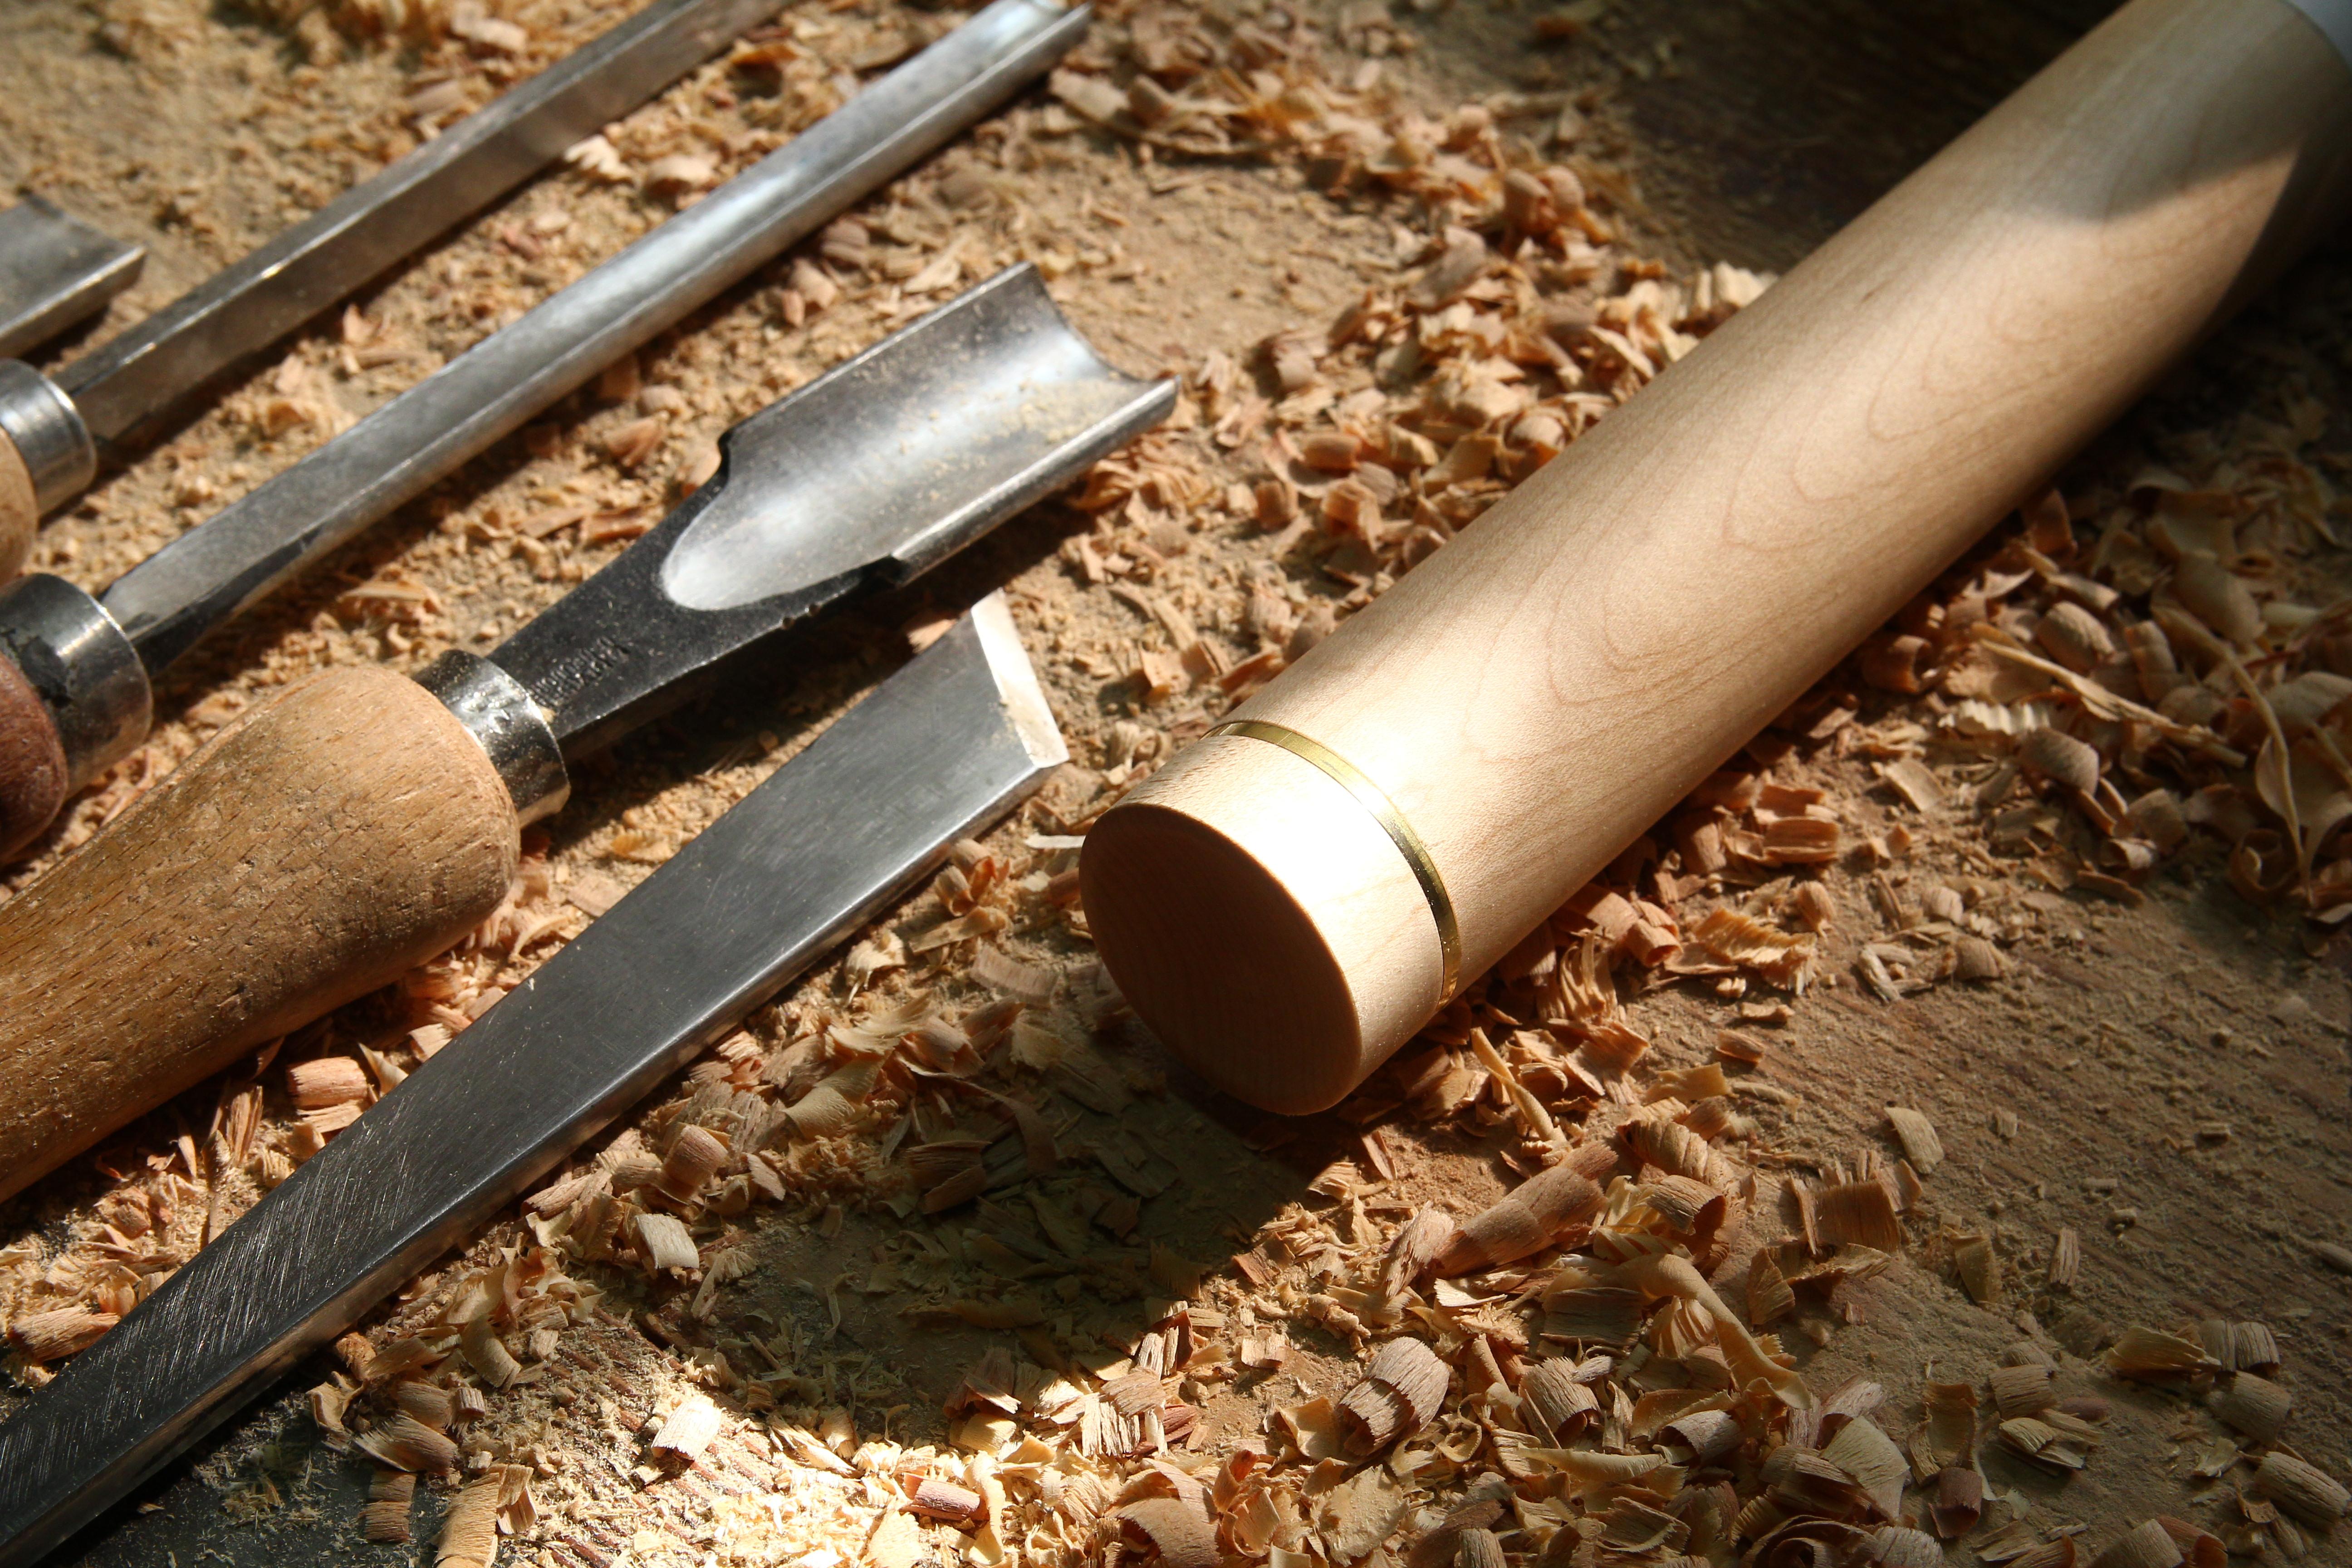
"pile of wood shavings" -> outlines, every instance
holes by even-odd
[[[1725,1470],[1733,1520],[1778,1492],[1789,1539],[1883,1553],[1917,1548],[1877,1506],[1886,1484],[1867,1386],[1840,1391],[1816,1416],[1754,1384],[1798,1393],[1756,1331],[1880,1267],[1929,1166],[1873,1152],[1775,1184],[1735,1162],[1749,1127],[1738,1107],[1771,1094],[1742,1068],[1767,1054],[1751,1035],[1720,1046],[1729,1068],[1649,1074],[1633,989],[1694,977],[1760,1030],[1822,973],[1834,924],[1854,925],[1857,889],[1888,930],[1852,956],[1873,990],[1979,977],[2038,907],[1990,873],[1938,889],[1906,874],[1955,835],[1945,814],[1860,829],[1832,783],[1791,782],[1838,763],[1883,761],[1900,806],[1919,772],[1972,765],[1899,708],[1866,720],[1868,678],[1945,668],[1911,647],[1885,647],[1832,682],[1503,965],[1346,1113],[1368,1130],[1360,1163],[1247,1239],[1238,1277],[1202,1282],[1137,1211],[1171,1180],[1171,1162],[1118,1132],[1149,1074],[1095,1047],[1118,1015],[1082,941],[1067,865],[1073,840],[1167,750],[1366,600],[1759,286],[1735,271],[1676,279],[1609,245],[1605,169],[1529,159],[1486,105],[1430,122],[1318,79],[1305,29],[1221,31],[1166,7],[1112,29],[1055,84],[1067,112],[1018,111],[1010,135],[983,133],[999,170],[1084,133],[1078,122],[1182,158],[1242,149],[1296,161],[1342,201],[1398,228],[1393,279],[1331,322],[1310,322],[1194,371],[1180,429],[1106,467],[1078,500],[1097,526],[1067,551],[1139,630],[1108,663],[1081,644],[1071,664],[1127,679],[1133,714],[1079,732],[1102,767],[1061,779],[1021,827],[960,848],[953,875],[835,970],[697,1068],[688,1092],[657,1109],[415,1287],[346,1356],[346,1375],[318,1396],[353,1443],[425,1470],[473,1478],[444,1551],[487,1557],[481,1521],[502,1513],[549,1561],[600,1563],[656,1540],[705,1540],[723,1561],[796,1552],[1661,1560],[1704,1553],[1725,1499],[1683,1436],[1741,1445]],[[45,1357],[85,1342],[193,1247],[657,862],[698,823],[647,810],[601,837],[610,873],[529,868],[511,907],[403,989],[407,1018],[367,1043],[320,1030],[223,1093],[215,1127],[101,1205],[106,1231],[17,1258],[11,1323]],[[821,1232],[870,1211],[910,1223],[866,1286],[913,1296],[912,1318],[1013,1330],[1010,1345],[982,1359],[957,1395],[950,1447],[862,1436],[849,1411],[887,1408],[887,1369],[812,1374],[824,1358],[798,1326],[724,1333],[729,1278],[779,1195]],[[1609,1153],[1589,1234],[1469,1275],[1419,1270],[1391,1283],[1391,1256],[1454,1250],[1378,1184],[1411,1173],[1406,1121],[1514,1127],[1521,1170]],[[987,251],[965,247],[943,286],[943,212],[993,176],[941,170],[839,227],[759,303],[765,323],[841,322],[845,343],[985,270]],[[626,535],[536,561],[521,542],[628,525],[637,509],[506,495],[457,518],[453,543],[509,549],[528,581],[562,582]],[[1360,1382],[1238,1437],[1215,1420],[1220,1394],[1297,1363],[1286,1324],[1314,1323],[1361,1347]],[[730,411],[664,407],[627,366],[603,391],[613,407],[578,455],[598,487],[644,452],[646,420],[715,432]],[[456,627],[430,593],[392,576],[360,583],[352,619],[389,654],[433,652]],[[2042,1565],[2072,1560],[2074,1537],[1996,1495],[1972,1543]],[[1253,530],[1251,572],[1208,586],[1172,564],[1204,528]],[[1074,1359],[1062,1294],[1126,1300],[1112,1356]],[[1112,273],[1110,250],[998,229],[995,254]],[[1697,1292],[1656,1294],[1676,1245],[1704,1263],[1738,1313],[1718,1319]],[[2034,864],[2095,876],[2096,842],[2035,819]],[[2268,1454],[2245,1459],[2247,1526],[2282,1481],[2327,1498]],[[1578,1484],[1550,1454],[1596,1452],[1642,1474]],[[1944,1503],[1948,1471],[1969,1468],[1948,1444],[1907,1457]],[[1963,1281],[1998,1281],[1990,1238],[1951,1245]],[[393,1470],[371,1530],[406,1530],[408,1497]],[[566,1435],[604,1437],[620,1458],[590,1474]],[[1473,1235],[1527,1233],[1526,1213],[1473,1219]],[[1349,1445],[1391,1430],[1369,1467]]]

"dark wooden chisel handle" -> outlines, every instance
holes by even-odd
[[[0,1199],[252,1048],[393,979],[461,937],[499,906],[515,874],[520,838],[516,810],[482,747],[436,699],[405,677],[378,668],[341,668],[320,675],[237,721],[73,856],[0,910]]]

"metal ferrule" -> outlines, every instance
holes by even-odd
[[[96,451],[90,433],[70,397],[40,372],[19,361],[0,359],[0,434],[12,443],[29,473],[40,510],[46,514],[87,489],[96,473]]]
[[[546,714],[525,689],[497,664],[471,653],[451,649],[414,678],[460,721],[484,750],[509,792],[522,825],[556,813],[568,800],[569,781],[559,744]]]
[[[152,724],[152,694],[144,667],[130,639],[98,600],[62,578],[36,573],[0,588],[0,652],[14,661],[43,700],[55,722],[68,765],[69,789],[79,789],[144,741]]]

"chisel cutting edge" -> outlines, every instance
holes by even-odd
[[[1060,319],[1034,269],[1024,264],[983,283],[731,429],[717,475],[622,555],[486,657],[452,650],[411,679],[377,667],[336,668],[243,718],[59,865],[0,908],[0,969],[10,987],[0,1018],[0,1197],[255,1047],[393,979],[461,938],[506,896],[518,860],[520,826],[560,806],[568,789],[565,763],[678,700],[718,662],[855,594],[902,583],[1055,489],[1168,413],[1176,383],[1136,381],[1111,369]]]
[[[1036,786],[1067,754],[1000,595],[992,595],[697,838],[236,1222],[0,1427],[0,1568],[29,1565],[492,1215],[594,1132],[933,868],[955,839],[983,828]]]
[[[62,504],[91,482],[100,449],[121,439],[227,367],[301,324],[463,218],[506,195],[580,140],[667,86],[736,35],[775,13],[782,0],[659,0],[427,142],[144,321],[49,376],[14,359],[0,359],[0,581],[19,570],[38,516]],[[144,249],[118,244],[43,202],[32,198],[0,214],[0,356],[20,353],[92,310],[136,278]]]
[[[0,591],[0,856],[19,848],[51,820],[64,798],[143,740],[151,721],[150,679],[213,628],[428,488],[625,354],[658,334],[1001,105],[1083,37],[1091,12],[1046,0],[998,0],[764,159],[122,576],[96,598],[63,579],[36,574]]]

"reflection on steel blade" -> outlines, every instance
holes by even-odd
[[[1175,381],[1143,382],[1114,371],[1059,315],[1034,267],[1024,264],[999,274],[731,428],[721,439],[722,468],[656,528],[488,656],[539,702],[568,755],[593,749],[680,699],[687,677],[863,586],[900,584],[1082,474],[1087,467],[1167,416],[1178,396]]]

